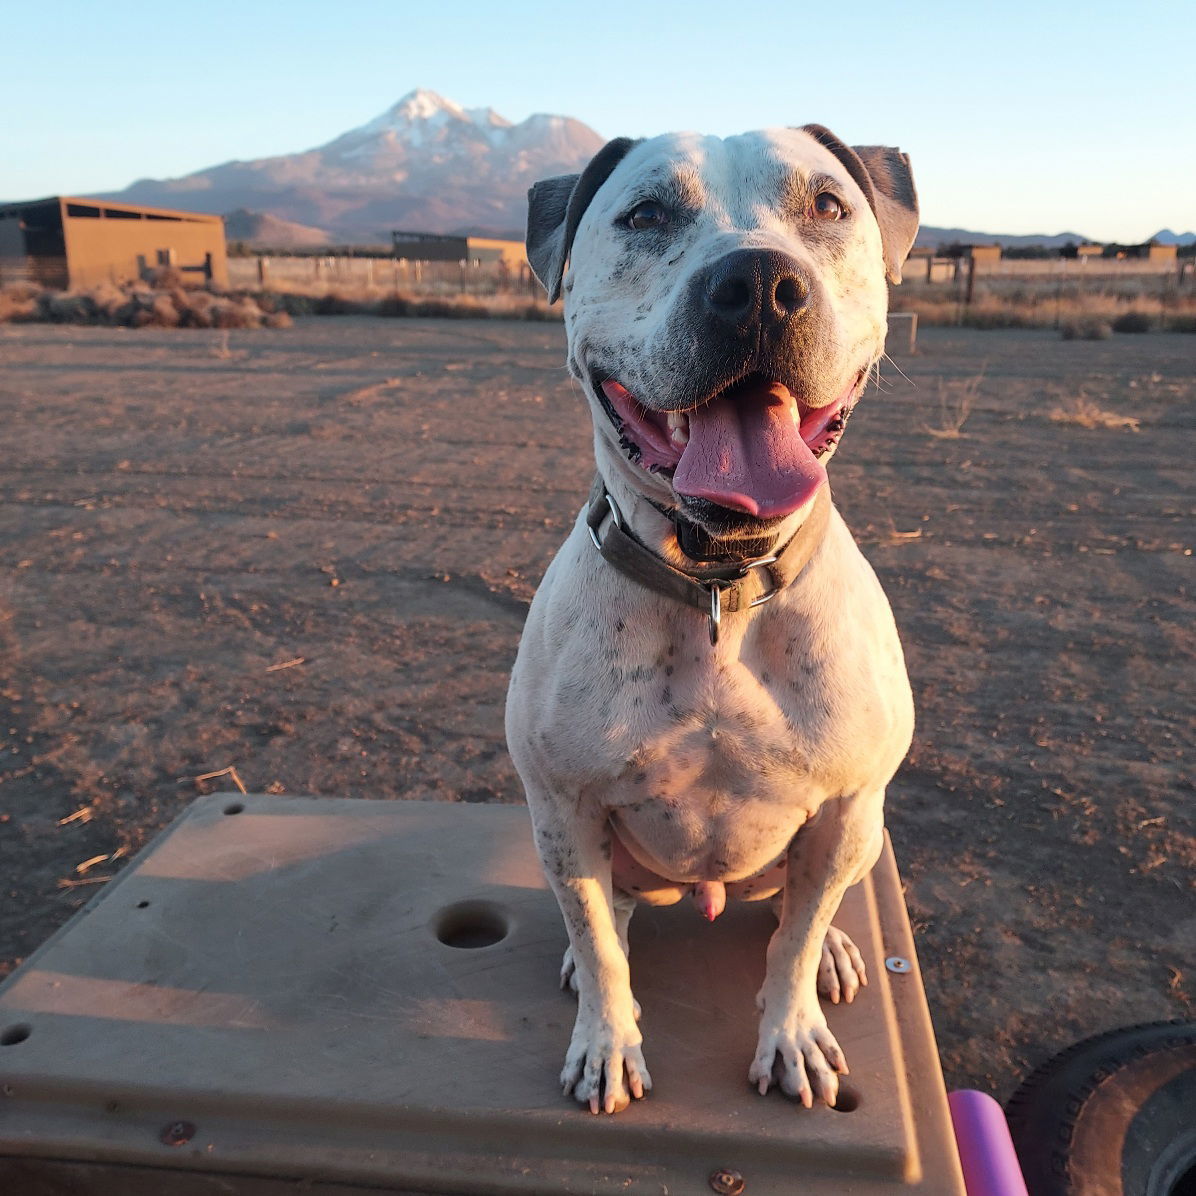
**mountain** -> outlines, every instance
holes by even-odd
[[[1067,232],[1056,234],[1037,234],[1021,235],[984,233],[957,228],[941,228],[923,225],[919,229],[916,241],[917,246],[933,248],[954,244],[975,245],[999,244],[1005,249],[1038,246],[1058,248],[1070,243],[1079,244],[1089,243],[1089,239],[1079,233]]]
[[[525,221],[527,188],[537,180],[555,174],[581,170],[605,140],[583,123],[565,116],[536,114],[515,125],[489,107],[467,109],[428,90],[416,88],[379,116],[319,147],[294,154],[221,164],[177,179],[140,179],[121,192],[104,193],[99,198],[227,215],[229,238],[277,248],[362,243],[389,244],[392,229],[521,237]],[[953,243],[1056,247],[1089,240],[1078,233],[1007,235],[922,226],[917,245],[936,248]],[[1196,241],[1196,233],[1176,234],[1166,228],[1155,235],[1160,242],[1186,245]]]
[[[330,243],[329,234],[323,230],[281,219],[271,214],[241,208],[224,215],[226,239],[230,242],[241,241],[249,244],[283,248],[305,248],[325,246]]]
[[[488,108],[466,109],[430,91],[417,88],[373,120],[319,147],[298,153],[248,161],[232,161],[173,180],[140,179],[124,190],[100,198],[221,214],[243,208],[324,233],[334,243],[389,242],[392,228],[437,232],[523,229],[527,190],[538,178],[582,169],[604,141],[593,129],[569,117],[537,114],[515,124]]]
[[[1196,232],[1189,231],[1178,235],[1169,229],[1161,229],[1153,238],[1158,244],[1173,244],[1179,246],[1187,246],[1196,243]]]

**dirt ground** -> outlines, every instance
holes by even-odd
[[[479,321],[302,320],[292,330],[223,333],[36,326],[0,326],[0,976],[8,972],[127,859],[86,861],[139,847],[198,794],[231,785],[195,778],[233,766],[250,791],[518,803],[522,794],[503,742],[505,684],[529,597],[591,483],[588,421],[564,371],[561,326]],[[950,1086],[975,1085],[1004,1097],[1030,1067],[1081,1036],[1136,1021],[1191,1015],[1196,988],[1192,750],[1196,667],[1191,458],[1196,416],[1196,337],[1160,334],[1063,343],[1055,333],[931,330],[862,406],[830,470],[836,499],[887,589],[902,631],[920,717],[914,750],[889,791],[889,818]],[[1094,412],[1140,420],[1138,427],[1086,427]]]

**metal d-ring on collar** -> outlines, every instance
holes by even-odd
[[[627,527],[619,508],[599,477],[593,488],[585,517],[589,536],[603,559],[641,586],[707,613],[711,645],[717,644],[724,612],[755,608],[771,600],[802,571],[823,537],[830,511],[830,499],[823,493],[816,502],[814,511],[791,541],[774,554],[690,573],[676,568],[642,544]],[[770,588],[748,600],[741,586],[755,570],[763,570]],[[598,535],[609,514],[611,523],[604,536]]]
[[[603,493],[614,525],[618,530],[623,531],[623,524],[621,514],[612,496],[604,488]],[[602,549],[602,544],[597,534],[595,525],[588,522],[587,527],[590,537],[596,549],[601,553]]]
[[[751,570],[768,566],[775,563],[777,559],[776,553],[765,557],[742,562],[740,567],[742,571],[738,578],[725,579],[721,578],[713,578],[698,582],[709,590],[711,603],[709,618],[709,633],[712,646],[718,643],[722,614],[721,592],[736,581],[747,577]],[[771,588],[750,601],[749,609],[763,605],[772,599],[780,591],[774,583]]]

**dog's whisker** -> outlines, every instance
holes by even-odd
[[[907,382],[917,390],[917,383],[906,374],[892,357],[885,352],[882,356],[901,376]]]

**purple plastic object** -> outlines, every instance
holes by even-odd
[[[948,1094],[949,1106],[968,1196],[1029,1196],[1002,1108],[990,1095],[974,1090],[956,1090]]]

